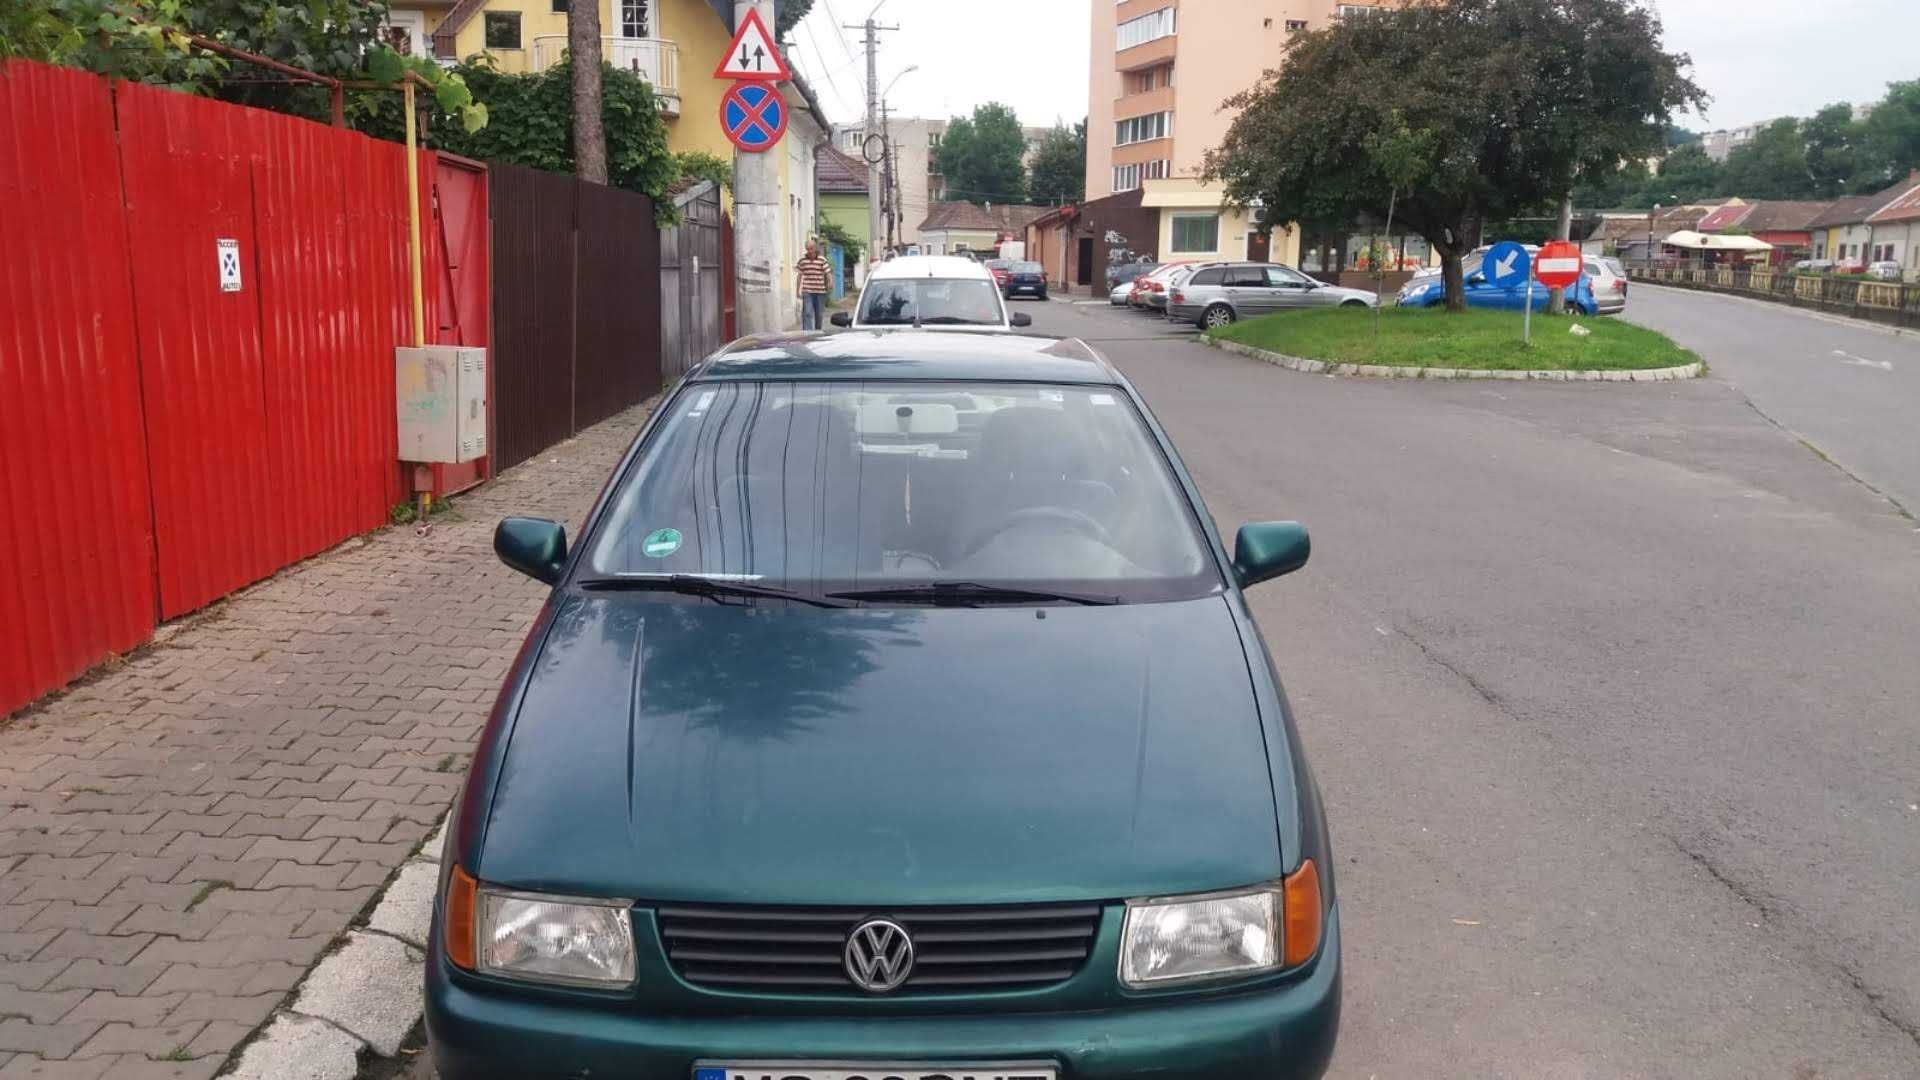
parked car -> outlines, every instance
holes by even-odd
[[[1888,281],[1900,281],[1902,277],[1902,268],[1900,263],[1893,261],[1874,261],[1867,266],[1865,272],[1867,277],[1875,280]]]
[[[1111,288],[1109,295],[1110,303],[1117,307],[1124,307],[1128,305],[1129,297],[1135,286],[1134,280],[1126,280],[1115,283]]]
[[[1594,296],[1597,314],[1618,314],[1625,309],[1629,284],[1624,266],[1615,259],[1589,256],[1583,260],[1583,272]]]
[[[1470,307],[1517,311],[1525,309],[1528,293],[1526,282],[1502,288],[1489,285],[1479,259],[1463,263],[1465,301]],[[1395,302],[1399,307],[1436,307],[1445,303],[1444,279],[1437,277],[1411,279],[1398,293]],[[1599,305],[1594,293],[1592,276],[1584,272],[1575,285],[1566,290],[1569,309],[1588,316],[1599,315]],[[1537,282],[1532,283],[1532,307],[1535,312],[1545,312],[1550,298],[1550,288]]]
[[[1048,285],[1044,268],[1041,263],[1030,261],[1013,261],[1007,267],[1007,277],[1002,283],[1003,294],[1008,300],[1017,295],[1034,296],[1041,300],[1048,299]]]
[[[1223,326],[1244,318],[1282,311],[1318,307],[1373,307],[1377,301],[1374,292],[1328,285],[1281,264],[1236,262],[1203,265],[1169,291],[1167,317],[1205,327]]]
[[[1148,310],[1151,306],[1146,298],[1152,293],[1161,292],[1163,299],[1166,280],[1176,272],[1194,265],[1191,261],[1162,263],[1150,272],[1135,279],[1133,290],[1129,294],[1129,307],[1141,310]]]
[[[1201,263],[1167,263],[1167,273],[1155,273],[1141,280],[1147,282],[1140,289],[1140,310],[1145,311],[1155,311],[1161,315],[1167,314],[1167,291],[1185,280]]]
[[[660,405],[570,544],[560,523],[508,517],[494,534],[501,560],[553,589],[505,680],[452,813],[423,967],[427,1038],[441,1080],[538,1077],[1100,1080],[1146,1076],[1319,1078],[1337,1041],[1341,954],[1335,868],[1321,796],[1245,592],[1307,562],[1309,536],[1297,522],[1246,523],[1228,552],[1177,453],[1126,379],[1078,340],[910,331],[741,340],[689,372]]]
[[[934,326],[981,331],[1002,331],[1031,325],[1031,317],[1025,313],[1010,313],[989,270],[975,261],[955,256],[899,256],[873,268],[852,312],[835,312],[829,319],[834,326],[867,329]]]
[[[1104,281],[1110,292],[1120,284],[1129,283],[1141,276],[1155,270],[1160,264],[1150,261],[1134,261],[1108,265],[1104,273]]]
[[[1792,269],[1797,272],[1820,274],[1831,273],[1836,267],[1836,263],[1829,259],[1803,259],[1792,263]]]
[[[982,261],[982,265],[989,270],[996,283],[1000,288],[1004,289],[1006,285],[1008,276],[1008,268],[1013,260],[995,258]]]

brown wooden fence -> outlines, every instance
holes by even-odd
[[[1628,269],[1632,280],[1748,296],[1796,306],[1815,308],[1847,316],[1907,326],[1920,326],[1920,285],[1818,275],[1796,274],[1768,269],[1739,269],[1731,267],[1633,266]]]
[[[572,177],[509,165],[490,167],[489,199],[492,212],[495,468],[508,467],[657,392],[661,386],[660,317],[660,244],[652,200],[636,193],[584,183]]]

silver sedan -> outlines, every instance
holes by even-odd
[[[1217,263],[1200,268],[1169,294],[1167,313],[1170,319],[1191,322],[1203,328],[1227,325],[1239,319],[1282,311],[1319,307],[1371,307],[1377,305],[1374,292],[1326,284],[1278,263]]]

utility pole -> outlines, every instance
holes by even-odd
[[[887,245],[890,251],[897,241],[900,212],[900,195],[896,163],[890,128],[890,111],[883,101],[881,107],[881,133],[885,150],[883,157],[883,181],[886,197],[886,223]]]
[[[869,222],[870,245],[877,257],[882,242],[881,201],[884,194],[880,164],[867,149],[868,143],[879,134],[879,90],[877,74],[878,34],[883,31],[896,31],[898,26],[881,26],[870,15],[861,25],[845,24],[845,28],[863,30],[867,73],[867,94],[862,155],[868,166]]]
[[[780,195],[777,162],[785,152],[752,153],[736,150],[734,160],[735,268],[738,331],[742,334],[782,331],[788,324],[789,314],[781,311],[776,267],[779,235]],[[734,25],[741,26],[752,11],[770,28],[776,24],[773,0],[734,0]],[[768,88],[779,94],[778,83],[767,83]]]

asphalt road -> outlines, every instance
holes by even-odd
[[[1920,332],[1895,333],[1851,320],[1824,318],[1778,304],[1710,293],[1634,284],[1627,318],[1670,335],[1683,345],[1708,356],[1718,378],[1736,387],[1763,415],[1817,447],[1855,475],[1920,517]]]
[[[1782,312],[1693,313],[1649,289],[1633,301],[1648,322],[1675,327],[1715,368],[1712,378],[1680,384],[1450,383],[1308,376],[1206,348],[1161,322],[1100,306],[1022,304],[1042,331],[1088,337],[1134,380],[1177,442],[1223,530],[1259,518],[1300,518],[1313,530],[1316,554],[1304,572],[1257,589],[1254,603],[1280,666],[1331,812],[1347,949],[1346,1009],[1335,1074],[1342,1077],[1845,1077],[1920,1077],[1920,589],[1920,533],[1912,520],[1782,429],[1797,430],[1885,490],[1912,491],[1920,474],[1898,463],[1920,445],[1910,418],[1903,447],[1877,417],[1897,412],[1870,389],[1917,377],[1912,345]],[[1828,388],[1817,397],[1753,347],[1795,348]],[[1815,341],[1896,366],[1819,368]],[[1857,398],[1837,388],[1872,377]]]

